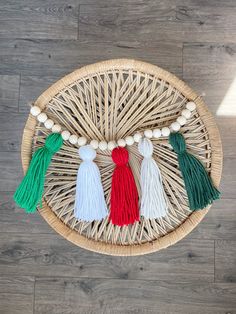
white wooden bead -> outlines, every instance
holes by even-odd
[[[126,143],[124,139],[118,139],[117,143],[119,147],[125,147],[126,145]]]
[[[177,132],[178,131],[180,130],[181,125],[176,121],[177,122],[173,122],[171,125],[172,130]]]
[[[166,136],[165,137],[169,136],[170,132],[170,129],[167,127],[163,127],[161,130],[162,136]]]
[[[108,149],[111,151],[116,147],[116,143],[114,141],[110,141],[109,143],[108,141]]]
[[[153,132],[153,137],[156,138],[160,138],[161,136],[161,130],[159,129],[154,129]]]
[[[134,144],[134,138],[131,136],[127,136],[125,139],[126,144],[130,146]]]
[[[133,137],[135,142],[138,143],[142,137],[143,136],[139,133],[136,133],[136,135],[135,133]]]
[[[52,128],[52,132],[57,133],[59,133],[61,130],[61,126],[58,124],[54,124]]]
[[[191,116],[191,111],[187,109],[183,109],[185,110],[182,110],[181,115],[185,117],[187,119],[189,119]]]
[[[65,139],[65,141],[68,140],[69,140],[70,136],[70,132],[66,130],[65,130],[63,131],[62,131],[61,135],[64,141]]]
[[[44,122],[44,126],[48,129],[51,129],[52,128],[54,124],[53,120],[49,119],[48,119]]]
[[[99,144],[99,149],[103,151],[107,149],[108,147],[108,145],[106,141],[101,141]]]
[[[90,144],[93,149],[97,149],[99,145],[99,142],[96,140],[91,140]]]
[[[71,135],[69,138],[69,142],[74,145],[75,144],[77,143],[78,139],[79,138],[75,135]]]
[[[152,130],[145,130],[144,133],[145,137],[150,138],[152,138],[153,134]]]
[[[32,106],[30,110],[30,113],[34,116],[36,117],[37,116],[41,113],[41,109],[37,106]]]
[[[182,126],[185,125],[187,121],[185,117],[184,116],[180,116],[177,118],[177,122]]]
[[[193,111],[196,109],[196,104],[192,101],[191,101],[186,104],[186,108],[192,112]]]
[[[78,144],[79,146],[83,146],[87,143],[87,139],[84,137],[79,137],[78,140]]]
[[[44,123],[47,119],[47,115],[45,113],[41,113],[37,116],[37,120],[42,123]]]

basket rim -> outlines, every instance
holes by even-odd
[[[133,59],[112,59],[105,61],[99,62],[82,67],[65,76],[51,86],[38,97],[34,104],[43,109],[50,100],[55,95],[68,85],[81,78],[92,74],[116,69],[135,70],[155,76],[166,81],[178,90],[187,98],[196,102],[197,110],[207,130],[212,149],[212,163],[211,176],[214,183],[218,188],[220,182],[223,163],[223,156],[221,140],[219,131],[215,121],[202,99],[185,83],[174,75],[167,71],[159,67],[146,62]],[[43,207],[37,209],[41,215],[54,230],[66,239],[75,244],[83,248],[99,253],[120,256],[130,256],[141,255],[151,253],[167,247],[174,244],[183,238],[195,228],[207,213],[211,205],[202,210],[192,212],[185,221],[174,230],[167,234],[153,241],[140,244],[128,245],[121,245],[102,242],[89,239],[70,228],[59,219],[50,208],[44,200]],[[31,157],[32,147],[33,143],[32,138],[34,134],[37,123],[36,118],[29,115],[23,133],[21,149],[21,159],[24,172],[27,170]]]

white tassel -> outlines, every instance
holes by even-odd
[[[138,147],[140,153],[144,158],[141,165],[141,173],[140,180],[142,196],[141,199],[141,206],[140,211],[142,216],[147,219],[153,219],[163,217],[167,215],[167,206],[165,198],[165,194],[160,171],[158,166],[152,157],[153,151],[153,146],[151,140],[144,138],[140,140]]]
[[[81,159],[83,160],[79,168],[77,178],[75,205],[74,214],[76,218],[84,221],[89,222],[96,220],[101,220],[107,216],[108,214],[107,206],[105,201],[103,189],[99,170],[97,165],[93,161],[96,156],[96,152],[90,145],[86,145],[79,148],[79,154]]]

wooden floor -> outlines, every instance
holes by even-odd
[[[30,314],[131,313],[232,314],[236,312],[236,85],[236,0],[230,0],[51,0],[2,0],[0,6],[0,222],[0,314]],[[21,135],[29,109],[27,103],[33,100],[52,83],[62,76],[81,66],[101,60],[119,57],[137,58],[161,66],[182,78],[199,93],[206,92],[205,100],[216,117],[222,135],[224,151],[224,169],[221,187],[222,199],[215,203],[208,215],[196,230],[179,243],[161,252],[140,257],[112,257],[95,254],[77,247],[66,241],[49,228],[39,215],[26,215],[12,202],[12,195],[22,176],[20,157]]]

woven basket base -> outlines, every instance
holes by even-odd
[[[46,111],[48,116],[73,133],[85,136],[90,139],[107,140],[118,139],[134,133],[149,128],[168,126],[177,118],[187,101],[194,100],[197,105],[197,111],[180,131],[184,133],[188,149],[202,161],[209,172],[215,185],[219,185],[222,168],[222,150],[219,132],[211,115],[200,97],[183,82],[170,73],[150,64],[133,60],[119,59],[102,62],[84,67],[66,76],[54,84],[39,97],[35,104]],[[161,169],[165,190],[168,197],[169,212],[167,218],[148,220],[142,219],[133,225],[123,227],[113,226],[106,218],[101,222],[86,223],[77,220],[73,215],[73,209],[77,171],[80,161],[78,157],[77,147],[65,142],[59,153],[55,155],[46,177],[43,207],[38,210],[45,219],[57,232],[70,241],[84,248],[101,253],[115,255],[136,255],[150,253],[169,246],[177,242],[190,232],[201,220],[207,212],[209,208],[195,212],[191,212],[188,207],[187,197],[175,154],[168,143],[166,138],[154,141],[154,157]],[[25,172],[34,150],[43,144],[48,133],[44,126],[38,124],[35,118],[29,116],[24,131],[22,145],[22,161]],[[111,176],[114,168],[109,151],[102,152],[98,150],[96,161],[100,169],[106,200],[109,207],[110,197]],[[136,145],[129,147],[130,162],[140,194],[139,178],[141,158]]]

